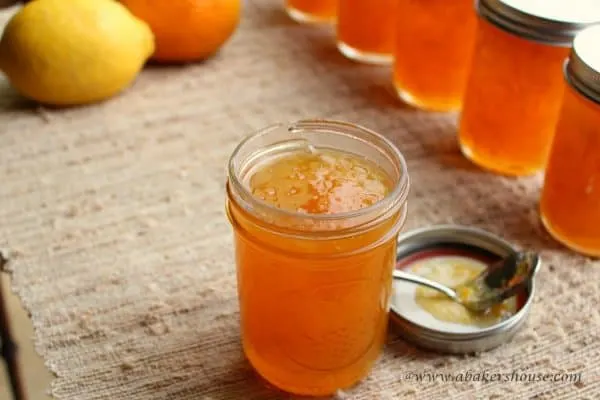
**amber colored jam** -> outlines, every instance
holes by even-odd
[[[461,108],[463,95],[468,75],[475,37],[477,18],[474,11],[472,0],[435,0],[431,1],[399,0],[395,32],[394,59],[394,84],[399,95],[404,101],[418,108],[439,111],[457,110]]]
[[[568,86],[567,88],[547,167],[541,198],[541,213],[544,224],[550,233],[558,240],[572,249],[591,256],[600,256],[600,105],[584,97]]]
[[[497,324],[515,314],[517,310],[517,301],[514,297],[496,305],[485,312],[478,313],[470,310],[439,292],[425,287],[417,287],[415,295],[415,300],[418,305],[437,319],[441,321],[483,328]],[[458,287],[474,279],[484,270],[485,266],[479,262],[470,258],[454,256],[446,256],[423,261],[418,265],[412,268],[412,272],[450,287]],[[474,293],[468,290],[468,286],[463,286],[457,293],[460,299],[468,301]]]
[[[459,130],[459,138],[461,149],[465,156],[479,166],[503,175],[515,176],[535,174],[544,168],[551,143],[565,85],[562,75],[562,66],[569,53],[569,48],[547,45],[523,39],[499,29],[484,20],[480,19],[472,66],[465,94]]]
[[[390,62],[393,49],[396,8],[396,0],[339,0],[337,28],[337,39],[342,51],[348,56],[355,59],[367,61],[380,57],[382,61]]]
[[[331,22],[335,20],[337,13],[337,0],[287,0],[287,4],[286,8],[289,14],[295,19],[301,22]]]
[[[277,159],[257,170],[249,180],[253,195],[281,209],[313,214],[333,214],[358,210],[372,205],[386,196],[390,188],[389,179],[385,173],[365,160],[349,154],[328,150],[312,151],[299,151]]]
[[[355,384],[367,374],[383,349],[387,327],[398,226],[404,219],[401,211],[351,235],[333,238],[316,231],[312,237],[310,224],[305,226],[302,235],[277,229],[252,215],[230,199],[228,209],[230,219],[234,223],[242,336],[244,351],[254,368],[270,383],[283,390],[302,395],[328,395]],[[385,171],[361,157],[338,151],[313,148],[286,152],[268,157],[249,171],[244,181],[257,199],[281,210],[312,216],[328,216],[365,209],[387,196],[394,184]],[[344,229],[344,220],[331,223]]]

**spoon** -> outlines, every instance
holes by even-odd
[[[481,312],[513,296],[528,285],[537,272],[539,265],[539,255],[532,252],[515,252],[509,256],[489,266],[475,278],[454,288],[449,287],[439,283],[399,269],[394,270],[393,278],[425,286],[438,291],[469,309],[476,312]]]

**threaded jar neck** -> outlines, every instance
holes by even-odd
[[[364,231],[399,212],[406,202],[410,185],[406,162],[403,156],[393,143],[381,135],[358,125],[338,121],[320,120],[303,120],[288,125],[280,124],[266,128],[247,137],[236,147],[230,158],[228,168],[228,196],[238,207],[251,216],[264,227],[296,235],[325,236],[350,236],[358,231]],[[337,149],[368,159],[383,169],[388,175],[393,185],[387,195],[382,199],[367,207],[353,211],[328,214],[311,214],[287,210],[276,207],[254,196],[249,187],[248,181],[252,171],[260,161],[275,156],[278,152],[293,151],[307,146]]]

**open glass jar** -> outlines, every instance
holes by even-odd
[[[568,56],[575,34],[583,29],[600,20],[600,2],[585,0],[566,1],[562,0],[529,1],[519,0],[477,0],[479,19],[477,36],[470,73],[465,92],[459,130],[459,139],[461,150],[466,157],[481,167],[503,175],[516,176],[531,175],[544,170],[560,107],[564,85],[561,72],[563,63]]]
[[[600,55],[599,51],[600,37],[600,25],[582,31],[575,39],[571,55],[565,66],[564,74],[567,84],[546,171],[541,198],[541,214],[544,225],[553,237],[572,249],[591,256],[600,257]]]
[[[290,125],[279,125],[260,131],[241,142],[230,157],[226,208],[234,233],[242,338],[245,354],[259,374],[277,388],[300,395],[328,395],[355,384],[367,375],[382,351],[387,329],[398,235],[406,219],[409,182],[405,160],[396,147],[379,134],[352,124],[330,121],[301,121]],[[377,165],[387,181],[386,195],[374,202],[364,201],[358,208],[349,206],[377,191],[382,180],[373,180],[367,166]],[[297,210],[286,208],[309,185],[317,193]],[[328,209],[315,213],[322,201],[328,202]],[[336,174],[343,179],[333,180],[325,178]],[[301,166],[293,163],[298,160],[309,160]]]

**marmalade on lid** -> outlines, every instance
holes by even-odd
[[[514,297],[494,306],[490,310],[480,313],[469,310],[461,304],[434,290],[420,286],[416,289],[415,300],[418,305],[438,320],[458,324],[483,328],[494,325],[511,316],[516,312],[516,298]],[[477,277],[485,267],[480,262],[464,257],[442,257],[423,262],[413,267],[412,272],[450,287],[456,287]],[[467,290],[457,293],[461,299],[468,299],[471,294]]]

